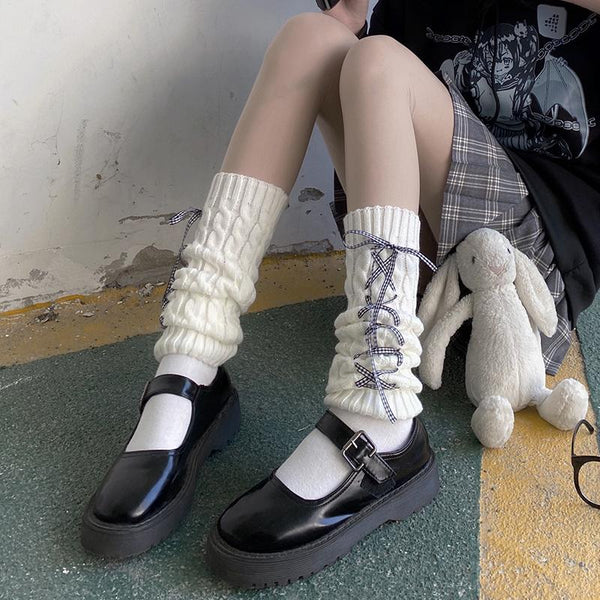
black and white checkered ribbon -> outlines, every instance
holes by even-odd
[[[401,349],[378,345],[377,336],[377,329],[382,328],[390,330],[396,338],[401,347],[404,343],[404,339],[397,327],[400,323],[399,313],[388,304],[397,298],[397,294],[387,300],[383,300],[388,287],[395,291],[393,276],[396,259],[400,252],[408,253],[416,256],[423,261],[435,272],[437,268],[433,262],[420,252],[412,248],[395,245],[382,238],[362,230],[350,230],[345,233],[343,242],[346,249],[355,249],[370,244],[372,260],[370,272],[365,285],[365,290],[369,290],[365,295],[366,305],[357,312],[360,319],[366,312],[371,311],[369,324],[365,330],[365,334],[368,350],[353,355],[355,360],[362,355],[367,354],[371,360],[372,372],[358,362],[354,363],[356,369],[363,377],[355,382],[356,387],[366,387],[378,390],[386,414],[391,422],[398,420],[393,412],[385,395],[384,389],[395,389],[397,385],[379,379],[381,375],[395,373],[402,363],[403,357]],[[396,356],[396,368],[387,370],[377,369],[374,358],[378,355],[387,355]],[[381,275],[385,277],[374,303],[370,288],[374,280]],[[350,234],[362,235],[368,239],[364,241],[353,245],[346,244],[346,237]],[[392,318],[394,325],[377,322],[380,310],[388,312]],[[391,251],[385,259],[381,256],[387,250]]]
[[[188,220],[177,257],[171,271],[168,283],[165,290],[162,301],[161,312],[159,320],[162,328],[166,328],[163,321],[163,315],[162,313],[167,303],[167,296],[171,289],[171,287],[175,277],[175,273],[181,260],[181,255],[184,248],[185,240],[191,225],[203,214],[201,209],[191,207],[191,208],[181,211],[169,218],[168,223],[172,225],[177,223],[184,219],[189,214]]]

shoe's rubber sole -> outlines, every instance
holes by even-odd
[[[201,440],[192,451],[190,474],[176,497],[166,506],[146,521],[136,524],[118,524],[108,523],[98,519],[92,511],[94,497],[91,498],[83,516],[80,535],[81,544],[90,553],[110,558],[122,559],[143,553],[169,536],[187,514],[192,502],[197,481],[198,471],[209,455],[224,448],[235,436],[239,430],[241,416],[237,391],[233,392]]]
[[[348,519],[332,532],[315,541],[290,550],[272,553],[249,553],[238,550],[225,542],[220,535],[216,526],[210,532],[207,542],[207,562],[215,574],[236,586],[246,588],[259,588],[285,585],[309,576],[332,564],[350,551],[356,543],[385,522],[404,520],[431,502],[439,492],[439,477],[434,455],[420,472],[400,487],[379,499]]]

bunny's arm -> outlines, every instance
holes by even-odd
[[[432,389],[438,389],[441,385],[441,377],[443,369],[446,348],[452,336],[465,320],[473,317],[473,294],[468,294],[443,315],[434,325],[427,336],[423,344],[423,350],[419,370],[422,381]]]
[[[515,248],[517,276],[514,283],[518,295],[528,314],[542,333],[548,337],[552,336],[556,330],[558,318],[554,301],[545,281],[535,265],[524,253]]]

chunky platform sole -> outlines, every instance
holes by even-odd
[[[350,551],[356,543],[385,522],[404,520],[431,502],[439,492],[439,477],[434,455],[419,473],[400,487],[379,499],[343,523],[339,528],[318,540],[290,550],[272,553],[249,553],[241,551],[227,544],[221,537],[216,526],[211,530],[207,543],[207,561],[213,572],[221,578],[239,587],[248,588],[259,588],[284,585],[309,576],[332,564]]]
[[[94,497],[90,501],[83,516],[80,539],[82,545],[88,552],[106,557],[122,559],[143,553],[169,536],[186,515],[190,508],[193,498],[199,469],[210,454],[224,448],[235,436],[239,430],[241,417],[238,395],[235,390],[202,438],[204,439],[192,450],[190,474],[176,497],[162,510],[146,521],[134,525],[109,523],[99,520],[92,511]]]

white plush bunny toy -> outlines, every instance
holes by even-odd
[[[465,383],[467,395],[477,407],[471,421],[473,431],[484,447],[501,448],[510,438],[514,423],[514,412],[533,404],[544,419],[561,430],[572,429],[587,413],[588,395],[586,388],[575,379],[564,379],[552,390],[545,387],[545,367],[541,347],[540,332],[551,337],[557,328],[557,316],[554,302],[546,284],[535,265],[524,253],[513,247],[503,234],[488,228],[481,228],[469,234],[446,259],[426,288],[418,313],[424,327],[421,337],[423,349],[419,371],[422,381],[434,390],[440,387],[446,348],[452,336],[466,319],[472,318],[472,331],[466,355]],[[460,300],[459,276],[471,293]]]

